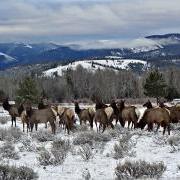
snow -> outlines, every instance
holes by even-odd
[[[5,58],[7,62],[15,61],[16,59],[4,53],[0,52],[0,56],[4,56],[4,58]]]
[[[24,44],[25,47],[28,48],[32,49],[32,46],[28,44]]]
[[[167,169],[164,173],[161,179],[180,179],[180,171],[177,171],[177,165],[180,165],[180,151],[171,152],[171,147],[167,144],[163,144],[161,145],[154,142],[156,138],[160,140],[167,139],[169,136],[166,134],[164,137],[162,134],[162,128],[158,133],[152,132],[142,131],[138,129],[136,130],[128,130],[136,135],[132,136],[138,141],[133,149],[136,153],[135,157],[129,157],[127,156],[121,159],[117,160],[111,156],[107,156],[107,153],[111,155],[113,151],[113,147],[117,140],[116,138],[112,138],[112,140],[107,143],[103,152],[96,152],[94,158],[87,162],[82,160],[82,159],[78,154],[69,153],[63,164],[58,166],[48,166],[44,168],[38,164],[37,160],[37,156],[38,156],[36,152],[19,152],[20,156],[20,160],[8,160],[10,164],[19,166],[21,165],[25,165],[32,168],[37,172],[39,176],[39,180],[60,180],[78,180],[83,179],[82,174],[90,172],[91,179],[104,180],[115,179],[114,170],[118,163],[127,159],[137,160],[141,159],[146,161],[151,162],[163,161],[167,167]],[[71,140],[77,135],[77,132],[68,135],[62,130],[60,128],[55,136],[65,138]],[[24,136],[27,136],[33,143],[38,146],[42,145],[46,148],[50,148],[51,142],[49,141],[41,143],[32,140],[30,134],[24,133]],[[0,117],[9,117],[8,111],[4,111],[2,107],[0,107]],[[7,128],[11,126],[11,122],[9,118],[8,123],[4,125],[0,124],[0,127]],[[145,109],[140,106],[137,106],[142,115]],[[22,125],[19,119],[17,125],[22,131]],[[21,143],[21,142],[15,144],[17,150]],[[39,129],[44,129],[44,125],[41,125]],[[47,130],[51,134],[50,127],[49,126]],[[109,134],[109,128],[104,132]],[[171,130],[171,136],[175,133]],[[141,134],[138,138],[137,134]],[[77,146],[74,150],[78,150]],[[75,108],[74,107],[70,105],[71,108]],[[2,144],[0,140],[0,146]]]
[[[147,66],[147,62],[142,60],[128,59],[113,59],[112,61],[112,56],[111,58],[100,60],[91,60],[77,61],[64,66],[59,66],[55,68],[51,69],[48,70],[43,73],[45,77],[46,76],[53,76],[53,75],[56,71],[58,75],[61,76],[62,76],[63,72],[69,70],[67,69],[71,69],[75,70],[80,64],[83,68],[90,70],[90,71],[94,71],[98,69],[102,69],[109,68],[116,70],[114,69],[130,69],[129,64],[132,63],[138,63],[142,64],[144,68]]]

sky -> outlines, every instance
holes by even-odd
[[[154,34],[176,33],[180,33],[180,0],[0,0],[0,42],[47,42],[66,43],[89,42],[101,41],[100,42],[120,40],[122,41],[126,40],[130,40]]]

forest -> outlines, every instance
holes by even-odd
[[[126,70],[122,70],[116,71],[107,69],[103,70],[98,70],[95,72],[85,69],[81,66],[78,66],[76,70],[69,70],[63,73],[63,76],[57,76],[56,74],[52,77],[46,77],[42,75],[40,76],[35,73],[28,75],[26,73],[18,75],[18,74],[9,76],[5,75],[0,77],[0,98],[7,97],[12,100],[31,99],[35,102],[39,101],[40,97],[46,97],[53,102],[67,102],[71,101],[75,99],[80,99],[83,101],[94,101],[97,97],[101,99],[107,103],[114,99],[125,99],[129,98],[133,99],[137,99],[149,97],[158,98],[164,98],[170,101],[174,98],[178,98],[180,93],[180,85],[179,81],[180,77],[180,70],[175,68],[170,68],[165,70],[151,69],[141,74],[138,74],[131,71]]]

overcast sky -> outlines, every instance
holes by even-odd
[[[90,41],[99,40],[120,39],[121,40],[138,38],[153,34],[161,34],[174,32],[179,33],[180,31],[180,0],[0,0],[0,42],[18,41],[29,42],[48,42],[48,41],[61,43],[64,42]]]

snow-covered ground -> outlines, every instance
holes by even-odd
[[[93,158],[88,161],[84,161],[78,153],[69,152],[67,157],[62,165],[54,166],[50,165],[45,167],[40,165],[37,160],[38,155],[37,152],[29,152],[25,151],[21,152],[18,147],[22,146],[22,142],[17,142],[14,144],[20,156],[20,160],[14,160],[8,159],[10,164],[17,165],[17,166],[24,165],[33,168],[35,172],[37,172],[40,180],[78,180],[83,179],[82,174],[87,168],[91,175],[91,179],[98,180],[106,180],[115,179],[115,175],[114,170],[119,162],[121,162],[127,159],[139,160],[139,159],[151,162],[163,161],[167,168],[162,177],[162,179],[180,179],[180,171],[177,170],[177,165],[180,165],[180,150],[173,152],[171,146],[162,142],[164,142],[170,137],[166,134],[164,137],[162,134],[162,129],[160,129],[158,133],[152,132],[142,131],[138,129],[136,130],[130,130],[122,128],[122,131],[133,133],[133,138],[137,142],[133,148],[134,151],[136,152],[134,157],[128,157],[128,155],[123,158],[117,160],[112,157],[114,144],[118,141],[117,137],[112,138],[110,141],[105,144],[104,149],[97,150]],[[43,146],[48,149],[51,145],[52,141],[40,142],[32,138],[31,133],[27,134],[26,132],[22,133],[24,138],[28,138],[34,146]],[[55,136],[60,137],[64,139],[69,139],[71,143],[79,132],[71,132],[69,136],[61,129],[57,126],[57,132]],[[8,112],[3,110],[0,106],[0,118],[5,117],[9,117]],[[12,125],[10,119],[6,124],[0,124],[0,128],[8,128]],[[17,121],[17,125],[22,131],[22,125],[19,119]],[[108,135],[113,131],[111,129],[107,129],[104,133]],[[171,131],[171,136],[172,136],[179,131]],[[145,109],[140,107],[141,116]],[[44,130],[44,123],[38,128]],[[46,131],[51,134],[50,126]],[[74,145],[74,151],[80,147]],[[0,148],[3,142],[0,140]],[[96,131],[96,129],[93,130]]]
[[[147,62],[142,60],[128,59],[118,59],[114,60],[111,56],[109,59],[97,60],[87,60],[74,62],[64,66],[59,66],[55,68],[47,70],[44,73],[45,76],[53,76],[53,75],[56,71],[59,76],[61,76],[65,70],[66,71],[67,69],[71,69],[75,70],[80,64],[83,68],[93,71],[94,71],[98,69],[103,69],[107,68],[116,69],[130,69],[130,64],[140,64],[144,67],[142,68],[146,68],[147,64]]]

